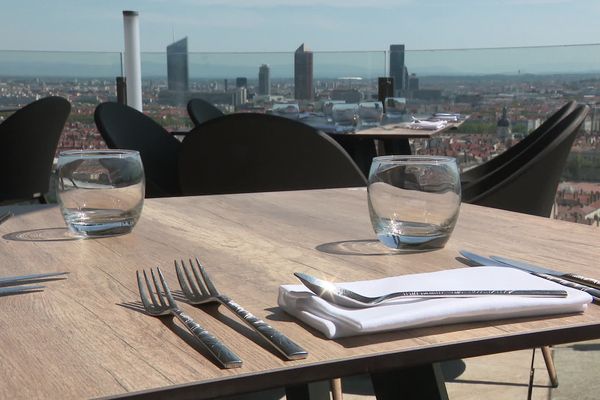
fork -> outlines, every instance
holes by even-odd
[[[189,260],[190,268],[187,268],[183,260],[179,263],[175,259],[175,267],[178,279],[183,293],[189,303],[194,305],[216,302],[225,306],[276,348],[279,352],[289,360],[294,360],[303,359],[308,356],[308,352],[271,326],[255,316],[246,310],[227,296],[220,294],[210,279],[206,271],[196,257],[196,267],[190,258]]]
[[[237,368],[242,366],[242,360],[214,336],[207,331],[190,317],[182,312],[175,301],[161,270],[157,267],[156,269],[160,280],[160,284],[152,268],[150,271],[152,278],[152,283],[149,279],[145,270],[143,270],[143,280],[139,271],[136,271],[137,280],[140,297],[144,307],[148,314],[155,316],[173,315],[179,319],[186,327],[201,343],[219,362],[225,368]]]

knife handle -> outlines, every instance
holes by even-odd
[[[561,284],[561,285],[577,289],[585,292],[589,294],[593,297],[593,302],[600,305],[600,290],[596,289],[574,282],[559,278],[549,275],[541,273],[532,273],[533,275]]]
[[[599,289],[600,291],[600,280],[598,280],[591,278],[575,274],[568,273],[568,274],[563,275],[563,277],[571,281],[582,284],[583,285],[589,286],[595,289]]]

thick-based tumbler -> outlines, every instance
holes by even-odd
[[[458,217],[461,199],[460,177],[455,159],[450,157],[424,156],[384,156],[374,158],[370,170],[368,186],[368,202],[371,221],[378,238],[387,247],[401,251],[425,251],[444,247],[452,232]]]
[[[138,152],[127,150],[84,150],[80,151],[64,151],[59,154],[57,169],[57,196],[61,211],[68,227],[71,231],[82,237],[103,237],[129,233],[137,222],[141,213],[144,199],[145,183],[143,166]]]

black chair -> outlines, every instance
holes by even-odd
[[[495,170],[476,182],[463,187],[463,201],[469,203],[545,217],[550,216],[561,174],[575,138],[589,111],[589,107],[581,104],[525,150]]]
[[[194,125],[194,126],[198,126],[207,121],[225,115],[222,111],[209,102],[202,99],[196,98],[190,100],[187,105],[188,114]]]
[[[466,171],[461,174],[461,182],[464,186],[476,182],[492,172],[523,152],[541,138],[561,120],[575,109],[576,105],[576,101],[569,101],[549,117],[537,128],[515,145],[497,156],[477,166]]]
[[[47,97],[29,104],[10,115],[0,126],[0,141],[4,152],[0,160],[0,168],[2,172],[0,196],[0,203],[6,203],[35,200],[45,202],[43,195],[48,192],[51,172],[54,159],[61,134],[71,109],[70,103],[62,97]]]
[[[180,186],[184,195],[223,194],[253,192],[332,188],[365,186],[367,180],[346,152],[329,136],[305,124],[287,118],[264,114],[245,113],[227,115],[206,122],[193,130],[184,138],[180,153],[179,166]]]
[[[135,109],[119,103],[107,102],[97,106],[94,116],[96,125],[108,147],[113,148],[133,150],[139,151],[144,167],[146,182],[146,197],[158,197],[179,196],[180,192],[177,173],[177,156],[181,143],[160,125],[149,117]]]

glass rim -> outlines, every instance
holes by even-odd
[[[86,150],[66,150],[59,152],[58,157],[73,157],[73,156],[89,158],[102,157],[110,156],[113,157],[139,156],[139,151],[135,150],[119,149],[90,149]]]
[[[456,158],[448,156],[419,155],[389,155],[385,156],[379,156],[373,158],[373,163],[378,162],[410,163],[420,164],[431,163],[456,163]]]

